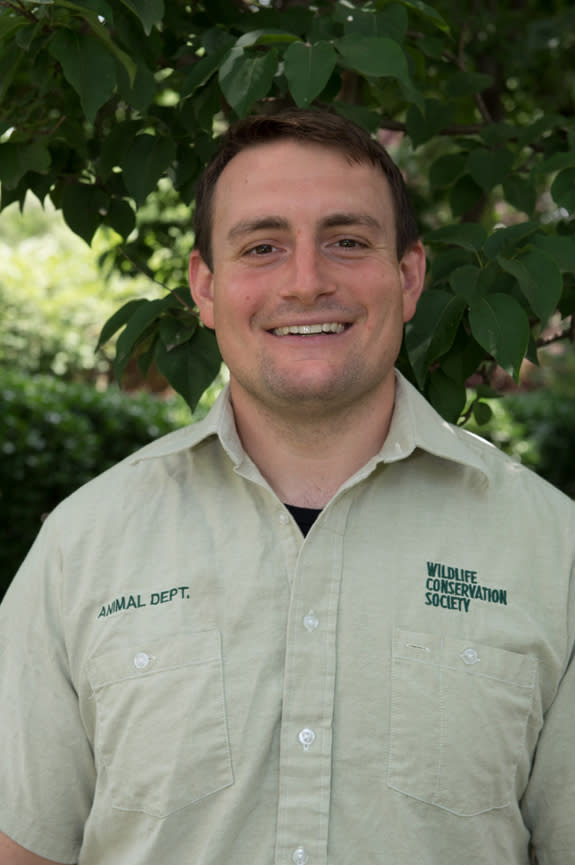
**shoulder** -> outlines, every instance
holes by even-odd
[[[548,512],[567,520],[575,521],[575,502],[560,490],[528,468],[502,451],[494,445],[477,435],[456,426],[452,426],[453,432],[461,444],[473,457],[476,462],[480,462],[484,465],[490,494],[519,510],[525,509],[529,511],[538,510],[542,515]]]

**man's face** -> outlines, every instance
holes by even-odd
[[[204,323],[215,330],[223,358],[230,370],[232,400],[252,404],[254,400],[272,412],[315,413],[353,406],[358,401],[393,393],[393,368],[401,343],[403,323],[412,317],[422,285],[426,257],[418,243],[398,262],[391,195],[385,176],[369,163],[349,163],[343,154],[329,148],[284,140],[244,150],[229,162],[217,183],[213,204],[213,274],[194,252],[190,264],[191,289]]]

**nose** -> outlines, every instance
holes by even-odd
[[[287,274],[282,294],[286,297],[296,298],[306,304],[313,304],[319,296],[331,294],[335,291],[335,284],[326,261],[314,240],[300,238],[296,244],[292,257],[292,266]]]

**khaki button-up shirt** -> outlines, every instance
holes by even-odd
[[[205,421],[155,442],[76,492],[49,517],[0,609],[0,828],[18,843],[46,858],[83,865],[457,865],[528,865],[530,835],[542,865],[575,864],[575,694],[572,668],[575,610],[570,584],[575,556],[574,506],[566,497],[477,438],[446,424],[400,376],[391,428],[382,450],[341,487],[305,538],[240,445],[226,392]]]

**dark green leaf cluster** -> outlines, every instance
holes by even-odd
[[[165,403],[146,395],[130,397],[111,389],[101,393],[89,386],[65,383],[46,376],[30,378],[17,373],[0,371],[0,541],[0,596],[4,591],[40,527],[43,517],[76,488],[158,436],[178,427],[173,403]]]
[[[155,300],[133,299],[122,307],[108,320],[101,333],[97,349],[123,328],[117,342],[114,366],[116,378],[120,381],[130,359],[135,355],[142,377],[146,376],[153,360],[159,370],[193,410],[204,392],[215,378],[221,366],[221,358],[215,337],[212,331],[200,326],[198,318],[190,303],[188,290],[184,288],[172,291],[164,298]]]
[[[33,192],[42,201],[49,195],[71,228],[89,243],[100,226],[112,227],[118,238],[104,258],[107,267],[148,274],[175,291],[183,288],[195,183],[228,123],[249,113],[275,111],[285,106],[316,106],[340,112],[383,137],[409,176],[432,264],[429,293],[409,333],[401,364],[445,416],[455,418],[461,409],[465,376],[493,360],[516,373],[526,352],[532,358],[541,329],[556,308],[564,318],[572,315],[575,181],[575,8],[569,3],[526,0],[518,4],[459,2],[456,10],[445,0],[430,5],[420,0],[321,0],[313,5],[251,0],[43,0],[4,0],[0,6],[0,181],[3,207]],[[127,333],[119,342],[118,371],[131,351],[137,352],[143,365],[153,356],[179,392],[193,403],[217,365],[213,337],[167,300],[167,306],[134,304],[122,314]]]
[[[564,304],[563,313],[567,318],[574,312],[573,304],[568,302],[569,291],[564,286],[573,287],[575,270],[575,236],[549,234],[538,224],[528,221],[505,228],[500,228],[489,236],[481,225],[470,223],[443,227],[426,235],[433,253],[429,288],[421,297],[415,316],[406,327],[404,346],[404,368],[408,360],[408,373],[447,419],[457,421],[466,404],[466,381],[480,366],[494,362],[509,372],[518,381],[523,358],[537,362],[536,337],[553,313]],[[477,405],[473,409],[481,414],[482,409]]]

